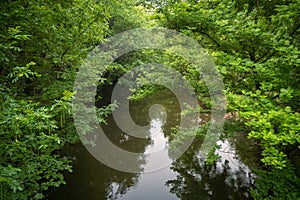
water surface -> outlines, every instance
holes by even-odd
[[[238,140],[234,138],[217,141],[221,148],[218,151],[220,158],[215,164],[206,165],[199,151],[201,144],[201,140],[196,139],[186,153],[175,161],[170,158],[166,147],[170,141],[171,128],[180,124],[180,109],[176,98],[169,93],[158,93],[140,102],[135,103],[131,102],[130,111],[131,116],[136,123],[140,125],[150,124],[149,133],[150,137],[146,139],[133,137],[120,130],[111,115],[108,119],[108,124],[101,126],[108,138],[116,145],[126,150],[134,152],[144,152],[140,167],[140,173],[131,173],[121,172],[110,168],[104,165],[97,160],[80,144],[71,146],[64,150],[64,154],[68,157],[74,160],[74,172],[66,175],[67,185],[55,189],[47,199],[97,200],[108,199],[133,200],[145,200],[149,199],[166,200],[173,200],[180,199],[184,200],[213,199],[250,199],[248,189],[253,183],[253,175],[248,164],[242,161],[246,160],[243,156],[251,157],[251,153],[245,154],[238,148],[239,141],[243,141],[243,151],[247,150],[244,138]],[[149,109],[155,105],[161,105],[165,108],[160,115],[154,116],[149,116]],[[156,165],[163,160],[169,159],[172,164],[150,172],[146,169],[153,169],[153,165]],[[206,114],[201,114],[201,123],[205,123],[210,117]],[[161,151],[161,157],[151,156],[153,152]]]

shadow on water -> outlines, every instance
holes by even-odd
[[[168,92],[161,92],[155,94],[148,98],[139,102],[131,102],[130,107],[130,115],[135,122],[140,125],[145,125],[150,123],[149,138],[138,138],[128,135],[118,128],[111,115],[108,119],[108,125],[102,125],[103,130],[109,139],[116,145],[126,150],[133,152],[144,152],[143,162],[140,173],[127,173],[118,171],[110,168],[102,164],[91,155],[81,144],[70,146],[64,150],[65,156],[74,160],[74,172],[66,175],[66,180],[67,184],[56,189],[51,193],[48,199],[58,200],[63,199],[82,200],[86,199],[91,200],[113,199],[132,200],[138,200],[157,199],[161,200],[174,199],[190,200],[207,199],[250,199],[249,194],[247,191],[253,181],[253,176],[248,165],[242,162],[236,139],[229,139],[217,142],[222,146],[218,151],[221,157],[219,161],[212,165],[206,165],[200,156],[199,151],[201,145],[201,141],[196,139],[186,153],[175,161],[173,161],[171,165],[150,173],[144,173],[143,170],[149,168],[154,163],[161,161],[158,159],[147,155],[152,152],[162,150],[164,159],[171,159],[165,147],[168,143],[171,128],[180,124],[180,109],[176,97]],[[155,117],[149,118],[149,110],[155,103],[164,106],[166,118]],[[202,121],[208,120],[207,115],[202,115]],[[247,151],[247,147],[242,149]]]
[[[253,185],[253,174],[248,166],[240,160],[239,156],[237,153],[235,145],[232,141],[225,139],[227,140],[216,142],[222,147],[217,151],[221,158],[215,164],[206,164],[200,155],[198,150],[200,147],[199,142],[195,141],[188,151],[182,157],[172,164],[171,169],[179,174],[175,179],[168,180],[166,184],[171,187],[170,191],[175,194],[178,198],[183,200],[198,199],[218,199],[222,200],[225,199],[251,199],[248,189]]]

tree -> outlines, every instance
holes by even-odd
[[[281,185],[277,188],[271,186],[270,180],[258,185],[256,190],[252,193],[257,199],[266,197],[265,190],[271,198],[294,198],[300,196],[299,191],[292,187],[287,188],[287,181],[299,184],[299,172],[298,168],[300,141],[299,128],[299,66],[300,62],[299,53],[299,16],[300,2],[296,0],[290,1],[278,1],[270,3],[263,1],[233,1],[215,1],[183,1],[164,7],[158,15],[164,26],[180,31],[198,40],[214,58],[226,86],[229,108],[229,112],[237,112],[238,123],[242,122],[244,131],[248,132],[248,136],[257,140],[262,150],[261,155],[262,169],[266,170],[271,180],[278,169],[286,169],[286,173],[276,173],[281,177],[289,177],[289,180],[283,178],[276,183]],[[286,187],[291,195],[277,191]],[[290,172],[290,176],[285,175]]]

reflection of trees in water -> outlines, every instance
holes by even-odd
[[[97,160],[81,145],[75,145],[65,151],[66,156],[75,157],[73,174],[66,174],[67,185],[60,187],[51,194],[50,199],[72,199],[76,200],[87,199],[91,200],[112,199],[117,199],[138,184],[139,178],[139,174],[127,173],[121,172],[110,168],[102,164]],[[175,96],[170,93],[170,91],[163,91],[137,102],[130,102],[130,113],[133,120],[139,125],[143,126],[150,123],[149,110],[152,105],[157,104],[163,105],[167,116],[167,121],[163,127],[164,133],[166,137],[170,134],[171,127],[177,126],[180,122],[180,108]],[[101,125],[102,128],[109,140],[119,147],[130,152],[143,153],[151,141],[151,139],[139,138],[133,137],[122,131],[114,121],[111,115],[107,120],[108,125]],[[139,166],[141,173],[146,163],[144,156],[141,156],[138,161]],[[105,152],[109,155],[111,153]]]
[[[51,194],[50,199],[70,199],[77,200],[87,199],[92,200],[117,199],[128,191],[132,187],[136,185],[139,179],[138,174],[121,172],[110,168],[102,164],[96,159],[81,145],[74,145],[65,151],[66,156],[73,157],[74,161],[74,169],[72,174],[66,174],[66,185],[59,188]],[[108,120],[108,125],[102,127],[107,136],[113,143],[121,148],[129,150],[133,152],[144,152],[150,140],[135,138],[128,136],[120,130],[110,117]],[[143,164],[145,164],[145,158],[141,157],[139,161],[140,171],[143,172]]]
[[[81,145],[75,145],[64,151],[65,155],[75,158],[74,167],[74,172],[71,174],[66,174],[66,178],[67,184],[57,189],[51,194],[50,199],[72,199],[77,200],[87,199],[92,200],[113,199],[117,199],[131,189],[131,188],[136,186],[139,180],[139,174],[121,172],[110,168],[102,164],[97,160]],[[160,104],[165,105],[168,118],[168,120],[177,123],[177,120],[170,120],[178,118],[179,113],[178,109],[178,105],[172,96],[167,93],[160,98],[161,92],[159,96],[147,98],[139,102],[132,103],[130,112],[131,116],[136,123],[140,125],[145,125],[150,122],[149,113],[150,107],[154,104]],[[108,125],[103,125],[101,126],[104,132],[111,142],[122,149],[134,152],[145,152],[146,147],[150,144],[150,139],[138,138],[133,137],[121,131],[114,121],[111,115],[107,120]],[[146,162],[144,157],[141,157],[139,161],[138,160],[141,173]],[[167,123],[165,128],[170,129],[171,126]]]
[[[200,147],[199,143],[194,142],[189,151],[185,153],[182,157],[172,164],[172,169],[179,174],[176,179],[167,181],[166,185],[171,186],[170,192],[174,193],[178,197],[183,200],[200,199],[237,199],[237,200],[250,198],[247,191],[249,187],[249,183],[248,172],[241,167],[237,169],[232,169],[229,164],[228,160],[219,161],[219,162],[212,165],[207,165],[193,152],[197,152]]]
[[[61,187],[56,190],[51,194],[50,199],[70,199],[79,200],[86,199],[93,200],[116,199],[127,192],[130,188],[137,184],[138,180],[138,174],[128,173],[118,171],[110,168],[102,164],[97,160],[82,146],[77,145],[69,148],[67,155],[72,156],[74,160],[74,164],[73,173],[70,174],[66,174],[66,180],[67,184]]]

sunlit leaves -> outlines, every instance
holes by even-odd
[[[14,67],[12,71],[8,74],[8,78],[12,79],[12,83],[17,83],[20,79],[24,78],[25,79],[31,79],[33,77],[39,77],[42,75],[38,73],[31,70],[30,67],[36,65],[36,63],[32,62],[29,63],[25,65],[27,66],[23,67]]]

